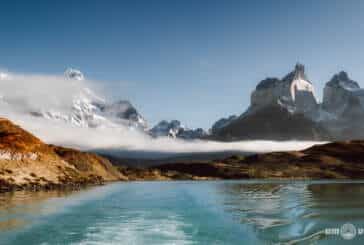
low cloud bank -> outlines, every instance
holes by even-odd
[[[185,153],[230,151],[253,152],[267,152],[274,151],[297,150],[303,149],[322,142],[306,141],[287,141],[283,142],[277,141],[255,140],[248,141],[228,142],[203,141],[201,140],[187,141],[179,139],[173,139],[164,137],[160,138],[153,138],[143,133],[125,128],[116,129],[106,128],[86,128],[73,126],[65,123],[46,120],[29,116],[20,116],[16,114],[9,114],[8,117],[46,142],[49,143],[78,148],[85,150],[102,149],[118,149],[126,151],[137,151],[171,153]]]
[[[45,110],[54,109],[60,111],[66,111],[71,109],[74,96],[76,96],[85,88],[91,88],[95,89],[95,82],[89,81],[75,81],[66,79],[61,76],[37,75],[9,74],[0,78],[0,115],[4,117],[8,118],[48,143],[72,147],[76,147],[84,150],[103,149],[120,149],[120,151],[136,151],[170,153],[188,153],[233,151],[242,152],[265,152],[274,151],[297,150],[303,149],[320,142],[302,141],[291,141],[287,142],[267,141],[245,141],[225,143],[221,142],[205,141],[185,141],[177,139],[163,138],[153,138],[141,132],[131,130],[127,128],[89,128],[77,127],[61,121],[55,121],[31,116],[29,112],[40,110]]]

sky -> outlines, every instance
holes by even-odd
[[[97,81],[99,87],[112,99],[129,99],[151,125],[163,119],[177,119],[189,127],[202,127],[207,129],[219,118],[242,113],[248,107],[251,93],[259,81],[267,77],[282,77],[293,69],[296,62],[304,63],[308,77],[315,86],[317,96],[321,101],[324,84],[336,73],[342,70],[348,71],[350,77],[364,87],[364,1],[345,0],[257,0],[253,1],[233,0],[220,1],[210,0],[178,0],[88,1],[33,1],[1,0],[0,5],[0,68],[13,72],[44,74],[62,74],[67,67],[79,68],[87,78]]]

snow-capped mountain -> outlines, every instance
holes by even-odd
[[[138,112],[132,104],[128,101],[122,100],[115,102],[110,102],[94,93],[93,91],[86,87],[83,87],[79,93],[73,96],[71,107],[62,111],[52,108],[44,108],[31,112],[31,115],[45,118],[51,120],[60,120],[77,126],[94,128],[99,127],[109,127],[116,128],[122,126],[126,126],[132,129],[136,129],[145,130],[147,127],[147,122]],[[80,71],[75,69],[69,68],[64,73],[66,79],[77,81],[82,81],[85,79],[83,73]]]
[[[225,140],[258,139],[269,139],[276,140],[299,139],[307,140],[314,139],[319,139],[328,137],[328,133],[319,121],[320,115],[320,106],[317,101],[315,94],[313,85],[306,76],[303,64],[296,64],[295,69],[281,79],[277,78],[267,78],[258,83],[255,90],[251,93],[251,103],[247,110],[237,118],[233,117],[218,120],[211,129],[214,138]]]
[[[192,139],[200,139],[206,136],[207,134],[202,128],[192,129],[190,129],[181,124],[181,122],[177,120],[173,120],[169,121],[165,120],[161,121],[151,129],[149,130],[149,134],[154,137],[169,137],[173,138]]]
[[[99,107],[100,113],[101,115],[115,123],[120,124],[126,124],[134,128],[137,128],[145,130],[148,126],[146,120],[140,115],[136,109],[129,101],[125,100],[120,100],[110,104],[106,103],[101,104],[97,104],[98,109]]]
[[[191,139],[201,138],[206,136],[206,132],[201,128],[195,129],[189,129],[176,120],[161,122],[150,130],[149,129],[146,121],[133,105],[128,100],[120,100],[111,102],[95,93],[90,87],[91,85],[80,70],[69,68],[64,73],[64,77],[43,75],[41,76],[34,75],[25,79],[23,75],[0,72],[0,79],[4,81],[3,87],[8,88],[7,84],[21,84],[22,91],[18,93],[13,93],[13,89],[6,91],[3,88],[0,94],[0,104],[6,106],[6,110],[28,114],[35,117],[53,121],[59,121],[79,127],[96,128],[125,128],[134,130],[138,130],[154,137],[161,137],[165,136],[174,138]],[[24,85],[32,83],[33,86],[28,88]],[[48,86],[54,86],[50,90]]]
[[[284,107],[291,112],[301,112],[305,114],[309,114],[317,108],[317,102],[314,91],[314,87],[305,74],[304,66],[300,64],[296,64],[295,69],[283,78],[282,79],[272,78],[268,78],[260,82],[251,96],[251,104],[250,111],[256,111],[268,105],[277,104]]]
[[[173,120],[169,122],[165,120],[162,120],[152,128],[149,130],[150,134],[154,137],[166,136],[174,138],[176,138],[180,130],[184,128],[178,120]]]

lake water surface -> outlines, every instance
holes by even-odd
[[[21,192],[0,194],[0,244],[27,244],[50,244],[170,244],[364,244],[364,204],[364,183],[356,182],[334,182],[322,181],[300,182],[264,181],[247,181],[165,182],[136,182],[118,183],[72,192]],[[340,229],[345,223],[347,227],[340,233]]]

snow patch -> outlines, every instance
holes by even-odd
[[[314,89],[313,85],[309,82],[301,78],[300,78],[293,80],[293,81],[290,88],[292,100],[295,101],[296,96],[296,92],[299,91],[306,91],[313,94],[314,96]]]

